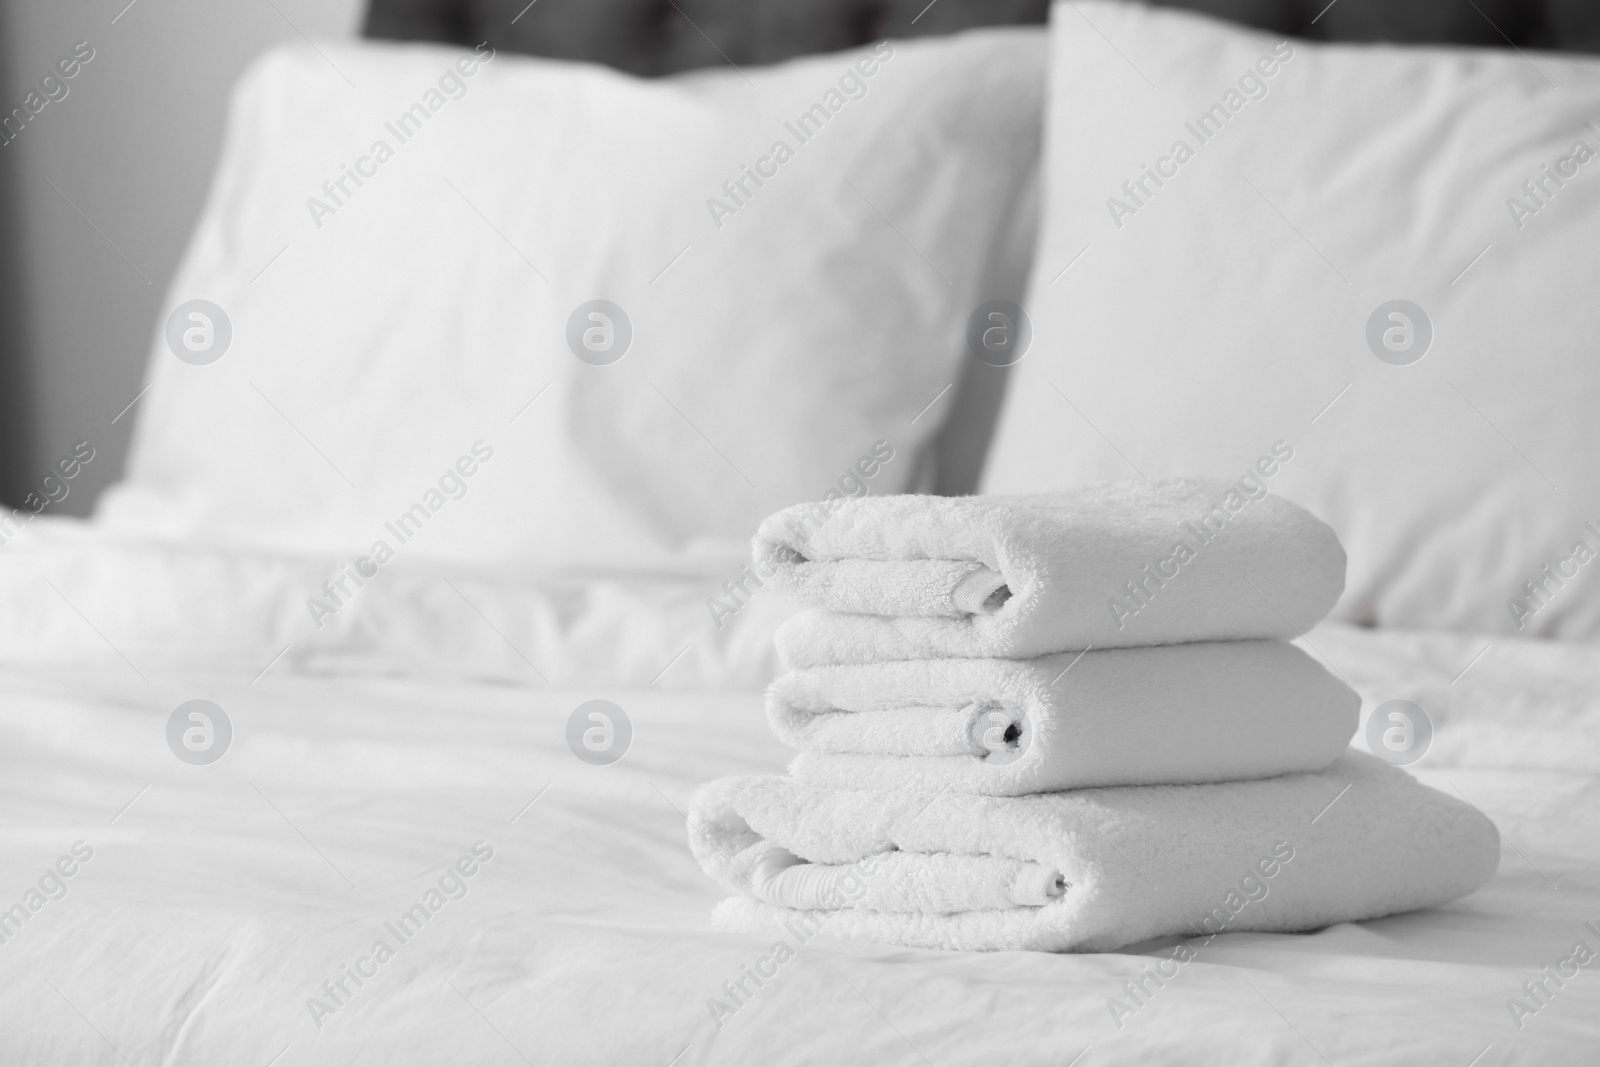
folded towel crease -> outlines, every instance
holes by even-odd
[[[758,899],[774,905],[801,910],[834,910],[844,901],[867,911],[945,914],[967,911],[1042,906],[1066,892],[1065,880],[1058,871],[1042,864],[995,857],[940,853],[916,855],[890,850],[847,864],[808,863],[787,850],[765,842],[734,861],[748,881],[747,889]]]
[[[1107,951],[1153,938],[1235,931],[1302,931],[1445,903],[1482,885],[1499,863],[1498,833],[1482,813],[1363,753],[1349,752],[1324,771],[1213,785],[1117,787],[1015,797],[985,797],[945,791],[930,795],[827,788],[783,776],[741,776],[710,783],[694,794],[689,811],[689,844],[708,875],[739,895],[719,904],[713,919],[720,928],[740,930],[774,929],[796,915],[825,916],[834,935],[933,948]],[[1026,878],[1061,890],[1043,903],[1021,903],[1018,885]],[[762,862],[783,864],[776,876],[757,870]],[[807,876],[808,864],[834,869]],[[768,859],[775,847],[789,858]]]
[[[791,666],[948,656],[1027,658],[1054,652],[1210,640],[1292,637],[1325,615],[1342,592],[1345,555],[1331,529],[1307,512],[1262,488],[1254,499],[1228,481],[1178,479],[1145,484],[1109,483],[1063,493],[1013,497],[888,496],[846,499],[818,523],[809,504],[786,509],[764,521],[755,538],[756,569],[815,609],[791,620],[779,634],[780,653]]]
[[[775,736],[801,752],[791,767],[797,777],[824,784],[928,792],[943,788],[999,795],[1112,785],[1214,782],[1322,769],[1343,754],[1358,724],[1360,697],[1300,649],[1284,642],[1261,640],[1065,653],[1028,660],[978,659],[913,660],[826,666],[791,672],[779,678],[767,691],[767,714]]]

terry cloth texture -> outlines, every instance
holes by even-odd
[[[1329,612],[1343,589],[1345,554],[1332,530],[1303,509],[1268,492],[1264,482],[1250,495],[1234,481],[1181,479],[1154,483],[1109,483],[1032,496],[952,498],[912,495],[847,499],[830,510],[813,505],[792,506],[764,520],[754,541],[755,569],[817,610],[792,619],[778,634],[779,652],[790,665],[949,657],[1029,658],[1055,652],[1193,641],[1292,637]]]
[[[1480,812],[1363,753],[1349,752],[1324,771],[1252,781],[1201,785],[1121,787],[1010,797],[837,790],[779,776],[728,777],[701,787],[690,802],[689,845],[706,872],[736,895],[718,906],[713,921],[721,928],[755,932],[797,922],[838,936],[942,949],[1107,951],[1159,936],[1201,935],[1222,930],[1301,931],[1445,903],[1476,889],[1498,866],[1498,831]],[[834,870],[832,892],[818,890],[817,908],[794,909],[764,889],[755,867],[775,848]],[[996,898],[1020,863],[1060,878],[1061,892],[1046,903],[1010,904]]]
[[[765,706],[776,737],[802,752],[790,768],[797,777],[833,786],[930,793],[943,789],[1004,796],[1097,786],[1198,783],[1263,777],[1324,768],[1343,754],[1358,725],[1360,696],[1299,649],[1279,641],[1239,641],[1057,654],[1029,660],[965,659],[919,660],[819,667],[787,673],[769,687]]]

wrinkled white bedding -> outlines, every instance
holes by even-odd
[[[782,593],[749,584],[732,595],[722,586],[739,577],[736,569],[723,574],[572,573],[522,581],[398,560],[358,589],[347,580],[339,601],[323,587],[348,572],[342,559],[198,546],[112,535],[89,523],[41,518],[0,549],[0,605],[0,646],[9,658],[33,662],[135,664],[140,668],[186,669],[195,663],[252,677],[266,669],[323,674],[376,674],[552,685],[609,684],[659,688],[760,688],[775,672],[771,633],[794,610]],[[706,602],[712,596],[738,611],[713,613]],[[312,609],[311,602],[338,607],[331,616]]]
[[[1520,988],[1583,941],[1600,951],[1600,879],[1600,657],[1595,646],[1501,639],[1456,635],[1319,628],[1307,645],[1375,702],[1410,697],[1431,712],[1438,734],[1415,773],[1483,808],[1503,830],[1501,871],[1484,889],[1448,908],[1302,935],[1222,934],[1117,1027],[1107,1006],[1142,969],[1174,955],[1172,940],[1105,955],[953,954],[812,939],[719,1028],[705,1003],[769,953],[774,938],[712,933],[709,910],[724,893],[701,875],[684,842],[683,805],[695,784],[724,774],[780,770],[791,755],[770,737],[755,686],[716,691],[688,654],[653,687],[475,681],[451,659],[501,642],[489,628],[458,634],[442,600],[395,601],[369,660],[286,656],[257,678],[286,632],[256,628],[273,589],[187,617],[150,576],[137,594],[111,592],[88,575],[122,569],[88,551],[72,569],[14,555],[0,548],[0,860],[0,911],[18,902],[80,840],[94,853],[0,949],[0,1063],[151,1065],[772,1063],[1241,1064],[1581,1064],[1600,1046],[1600,961],[1580,970],[1539,1007]],[[633,747],[618,764],[600,767],[575,759],[563,735],[570,711],[594,696],[617,701],[634,723]],[[231,751],[211,767],[181,764],[165,746],[168,713],[194,697],[222,705],[235,727]],[[387,930],[481,840],[494,851],[405,945]],[[617,637],[652,624],[621,592],[609,618],[597,595],[565,621]],[[318,1026],[307,1002],[348,965],[372,975]],[[554,663],[566,633],[554,611],[547,631],[520,634],[528,660]],[[652,634],[667,656],[702,633],[685,626]],[[1506,1002],[1514,996],[1539,1009],[1516,1024]],[[662,692],[678,670],[702,689]],[[383,937],[394,956],[377,963],[370,950]],[[44,577],[74,601],[65,612]]]

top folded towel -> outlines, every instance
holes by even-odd
[[[754,541],[756,572],[824,612],[792,619],[781,650],[797,665],[943,656],[1020,658],[1064,651],[1198,641],[1292,637],[1316,623],[1332,608],[1343,588],[1345,555],[1333,530],[1303,509],[1269,493],[1264,479],[1248,476],[1237,481],[1176,479],[1153,483],[1108,483],[1031,496],[951,498],[913,495],[862,498],[790,507],[764,520]]]

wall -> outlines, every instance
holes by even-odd
[[[119,475],[137,408],[116,418],[141,390],[144,361],[165,290],[202,206],[220,142],[229,86],[254,56],[280,41],[354,37],[360,20],[362,0],[134,0],[0,0],[0,113],[9,113],[78,41],[87,41],[95,56],[66,84],[67,96],[48,103],[0,153],[0,490],[13,506],[76,441],[90,439],[98,453],[53,512],[86,515],[97,493]]]

